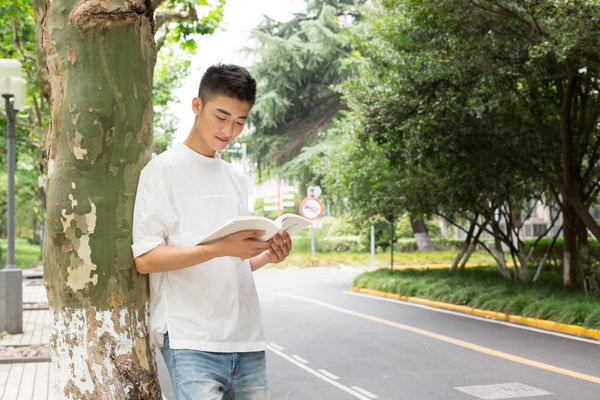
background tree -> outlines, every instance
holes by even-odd
[[[18,113],[16,129],[16,177],[17,181],[15,197],[17,206],[29,211],[17,215],[16,223],[17,233],[30,235],[30,241],[39,242],[40,228],[43,224],[43,211],[44,194],[38,183],[38,178],[44,174],[45,162],[43,147],[47,125],[47,102],[37,82],[35,28],[34,14],[29,2],[25,0],[8,1],[0,0],[0,57],[20,60],[23,70],[23,78],[27,83],[27,91],[26,108]],[[6,194],[0,200],[0,211],[3,217],[0,221],[0,234],[5,235],[6,216]],[[0,163],[6,165],[6,135],[0,135]],[[0,124],[6,127],[6,118],[2,107],[0,114]],[[3,177],[6,182],[6,172]]]
[[[179,128],[179,118],[169,110],[171,102],[176,101],[173,94],[174,90],[181,87],[185,78],[188,74],[188,70],[191,63],[191,53],[188,51],[177,51],[177,44],[170,44],[162,47],[162,51],[157,54],[157,62],[154,70],[153,89],[153,93],[152,97],[154,114],[153,121],[155,153],[159,154],[169,148],[172,142],[174,135]]]
[[[584,288],[589,291],[596,291],[598,287],[594,268],[587,257],[587,228],[599,239],[598,222],[591,217],[590,208],[596,200],[598,189],[598,149],[600,138],[597,121],[600,105],[596,77],[599,72],[597,54],[600,42],[597,32],[600,9],[596,2],[582,1],[563,3],[534,3],[525,5],[516,1],[448,1],[444,2],[426,2],[414,8],[415,24],[423,23],[413,39],[429,39],[433,49],[451,73],[440,73],[440,67],[428,82],[438,84],[438,92],[425,103],[437,126],[442,124],[458,145],[471,151],[476,156],[497,158],[508,167],[542,181],[553,190],[555,202],[561,206],[563,218],[565,287],[575,287],[579,269],[584,271]],[[443,45],[438,31],[443,26],[445,33]],[[462,129],[450,122],[458,120],[464,125]]]
[[[319,162],[319,170],[323,177],[324,186],[335,200],[339,203],[347,202],[352,211],[352,215],[364,220],[369,220],[378,215],[384,217],[389,224],[390,234],[390,266],[393,267],[393,255],[395,224],[398,218],[405,210],[405,203],[401,183],[384,154],[383,150],[373,142],[364,142],[357,139],[354,133],[361,130],[360,120],[356,115],[347,114],[343,121],[338,123],[335,129],[331,129],[327,134],[335,137],[337,144],[329,147]]]
[[[501,162],[504,171],[527,176],[544,184],[562,210],[565,244],[564,256],[565,286],[575,288],[578,270],[584,269],[584,287],[592,292],[597,287],[595,271],[587,257],[587,228],[597,237],[597,223],[591,217],[590,208],[597,199],[600,137],[597,124],[600,101],[597,88],[598,61],[595,56],[598,43],[597,18],[600,8],[595,2],[583,1],[564,3],[524,3],[510,0],[485,2],[461,0],[431,1],[419,2],[395,0],[379,2],[373,10],[379,17],[373,25],[376,38],[390,51],[375,53],[377,63],[370,64],[383,79],[378,96],[365,96],[362,102],[365,114],[373,117],[365,121],[365,133],[387,149],[390,160],[397,159],[408,135],[417,135],[416,143],[439,141],[455,151],[465,151],[474,159],[491,159]]]
[[[344,107],[339,94],[330,86],[341,82],[353,72],[342,60],[349,54],[349,48],[344,42],[342,31],[359,17],[354,6],[362,1],[346,0],[342,1],[311,1],[307,3],[307,12],[296,14],[292,20],[282,23],[267,18],[250,34],[259,45],[245,50],[258,57],[251,70],[258,83],[258,94],[256,103],[248,117],[254,133],[247,138],[249,153],[261,170],[270,165],[280,166],[293,159],[300,154],[302,148],[320,141],[319,134]],[[299,159],[289,171],[298,172],[308,180],[300,183],[305,187],[311,178],[310,168]]]

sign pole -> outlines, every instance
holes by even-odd
[[[323,212],[323,206],[321,202],[317,199],[313,197],[307,197],[301,202],[300,207],[300,212],[302,216],[308,219],[313,221],[318,220],[321,216]],[[315,258],[314,228],[314,223],[310,228],[311,240],[311,257]]]
[[[314,233],[314,229],[311,225],[310,231],[311,237],[311,258],[315,259],[315,246]]]

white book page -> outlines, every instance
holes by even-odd
[[[264,241],[268,240],[281,230],[279,226],[275,223],[267,218],[258,216],[250,216],[248,217],[238,217],[234,219],[208,236],[201,240],[198,244],[207,244],[222,239],[231,234],[242,231],[253,230],[264,230],[266,233],[262,236],[257,238],[257,240]]]
[[[290,213],[286,213],[277,218],[274,222],[288,232],[289,235],[291,236],[312,225],[312,221],[300,216]]]

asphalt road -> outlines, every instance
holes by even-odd
[[[267,352],[272,399],[324,400],[351,399],[399,399],[422,400],[517,399],[600,400],[600,342],[563,335],[398,301],[356,294],[349,291],[353,277],[361,271],[350,268],[334,269],[314,268],[299,270],[260,269],[255,275],[263,313],[263,320],[269,346]],[[169,388],[160,377],[166,397],[170,400]]]

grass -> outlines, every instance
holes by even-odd
[[[332,266],[346,265],[351,266],[389,267],[390,263],[390,253],[379,253],[375,254],[375,259],[371,259],[370,253],[362,253],[354,252],[322,253],[316,252],[314,258],[311,257],[310,251],[301,251],[293,249],[291,253],[285,261],[275,266],[276,268],[297,267]],[[444,251],[432,251],[398,252],[394,252],[394,267],[407,266],[445,264],[450,264],[456,255],[457,251],[446,250]],[[476,252],[472,256],[468,263],[481,264],[490,264],[494,263],[494,259],[486,253],[482,252]]]
[[[15,238],[15,263],[18,268],[25,269],[36,267],[41,264],[40,246],[36,244],[31,244],[24,238]],[[6,266],[7,250],[7,240],[4,238],[0,240],[0,270]]]
[[[398,270],[382,269],[363,273],[355,279],[354,286],[361,288],[367,288],[400,295],[420,297],[444,302],[528,317],[550,320],[563,323],[583,326],[587,328],[600,329],[600,294],[589,294],[563,289],[561,273],[547,270],[536,283],[528,283],[506,280],[499,275],[496,267],[475,267],[461,271],[451,271],[447,269],[408,269]]]

